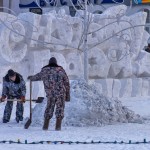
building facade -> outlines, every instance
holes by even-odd
[[[61,8],[63,7],[66,11],[66,13],[72,15],[70,16],[74,16],[76,12],[76,11],[73,6],[73,3],[77,10],[81,8],[77,5],[77,0],[0,0],[0,6],[6,7],[2,10],[6,12],[11,12],[6,8],[8,8],[12,10],[11,13],[16,14],[16,15],[23,12],[31,12],[41,14],[54,9],[57,11]],[[128,6],[128,13],[129,15],[140,11],[144,11],[147,12],[147,18],[146,22],[147,26],[146,29],[150,34],[150,0],[109,0],[89,0],[94,6],[90,11],[94,13],[102,13],[106,8],[119,4],[124,4]],[[89,8],[90,10],[90,7]]]

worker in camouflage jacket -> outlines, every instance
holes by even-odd
[[[13,104],[13,99],[21,99],[21,101],[17,101],[16,112],[16,118],[17,124],[18,122],[23,120],[23,110],[24,112],[23,102],[25,102],[25,98],[26,90],[25,81],[24,81],[22,76],[18,73],[10,69],[6,75],[7,76],[3,77],[3,82],[2,97],[0,99],[1,102],[3,102],[8,99],[8,100],[5,107],[3,118],[3,123],[6,123],[10,121],[10,117],[12,112]],[[9,100],[10,98],[10,102]]]
[[[47,99],[47,104],[44,116],[45,120],[44,121],[43,130],[48,130],[49,122],[53,115],[54,109],[56,104],[56,109],[55,113],[56,117],[56,125],[55,129],[57,130],[61,130],[61,123],[64,116],[65,101],[70,101],[70,89],[69,80],[67,75],[65,71],[62,67],[57,65],[57,61],[54,56],[49,60],[49,64],[46,66],[42,68],[41,72],[40,72],[33,76],[29,76],[28,79],[30,79],[32,81],[42,80],[44,84],[44,88],[46,93]]]

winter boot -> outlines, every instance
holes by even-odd
[[[43,130],[48,130],[49,124],[50,119],[45,119],[44,121]]]
[[[3,119],[3,123],[6,123],[10,121],[7,120]]]
[[[62,119],[58,118],[57,118],[56,123],[55,131],[56,129],[56,131],[60,131],[61,129],[61,125]]]
[[[16,118],[16,122],[19,123],[19,118]]]

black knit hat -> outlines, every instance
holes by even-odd
[[[55,57],[51,57],[49,61],[49,64],[57,64],[57,61]]]
[[[15,76],[16,73],[11,69],[9,70],[8,71],[8,76],[11,77]]]

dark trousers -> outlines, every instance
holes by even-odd
[[[9,121],[11,116],[13,105],[13,101],[7,101],[5,108],[3,117],[3,121]],[[23,119],[23,112],[24,110],[23,103],[19,102],[17,102],[16,109],[16,120],[18,121],[22,121]]]
[[[51,119],[53,115],[55,106],[56,106],[56,108],[55,112],[56,118],[58,118],[63,119],[64,117],[65,100],[64,96],[58,96],[60,97],[56,96],[58,97],[54,96],[49,97],[51,96],[47,97],[47,104],[44,116],[45,119]]]

